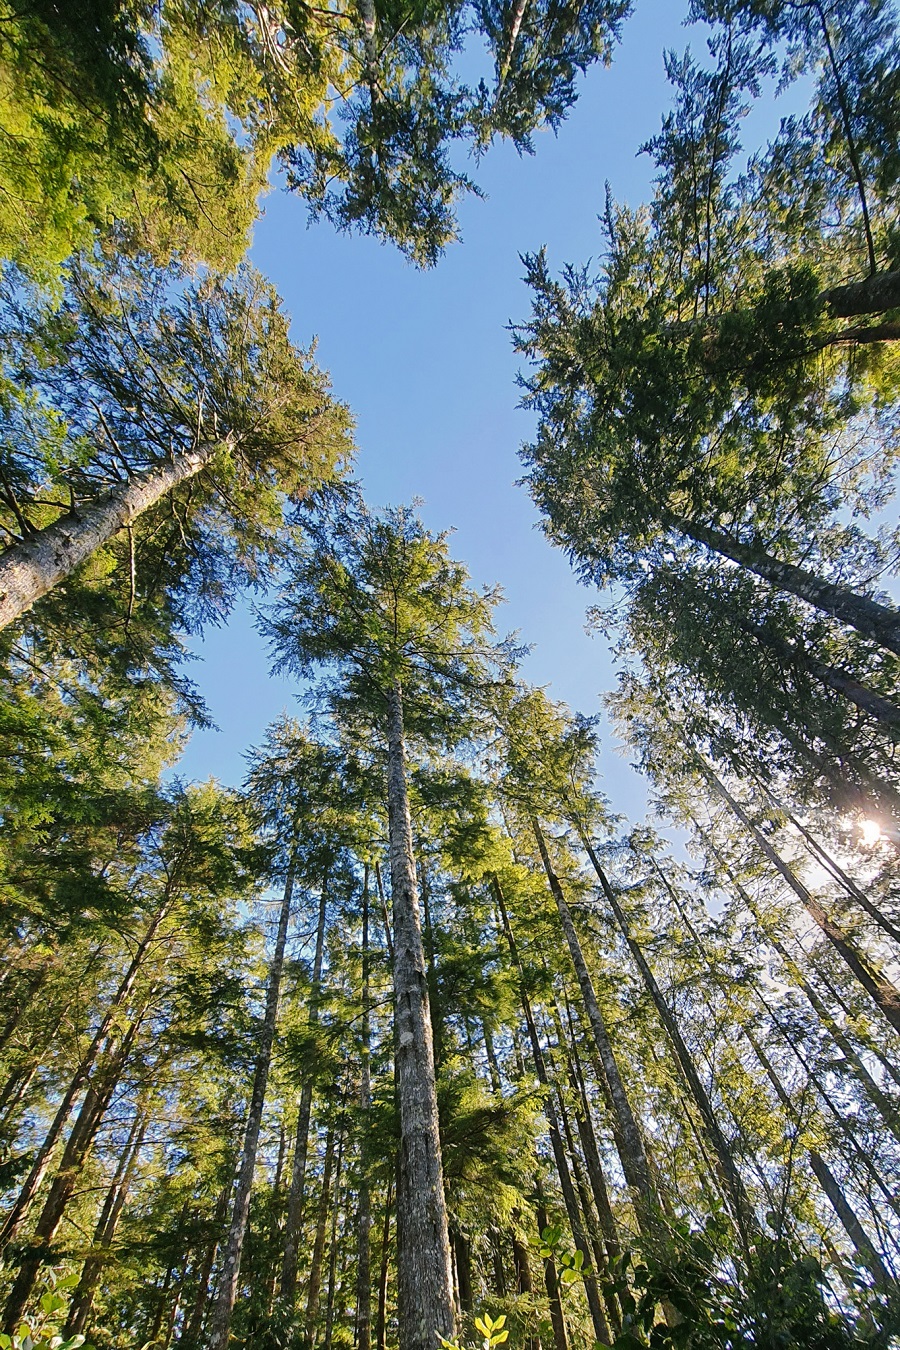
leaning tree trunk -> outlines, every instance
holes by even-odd
[[[388,693],[388,814],[393,913],[395,1040],[396,1077],[400,1119],[400,1162],[398,1180],[398,1292],[399,1340],[404,1350],[435,1350],[440,1338],[453,1340],[455,1325],[452,1272],[439,1131],[431,1022],[417,889],[406,775],[402,691],[397,681]]]
[[[122,1074],[153,995],[153,990],[144,1005],[133,1018],[120,1044],[98,1070],[87,1090],[63,1152],[58,1171],[50,1187],[26,1255],[11,1288],[3,1313],[3,1329],[6,1335],[12,1335],[20,1320],[43,1265],[51,1258],[52,1245]]]
[[[296,1293],[299,1243],[305,1193],[307,1155],[313,1088],[313,1077],[309,1074],[303,1082],[298,1111],[285,1230],[285,1243],[280,1276],[279,1300],[289,1308],[293,1309]],[[327,869],[321,886],[316,933],[316,940],[308,1012],[308,1026],[313,1029],[318,1022],[325,935],[328,876]]]
[[[651,1226],[656,1196],[644,1144],[621,1077],[593,984],[560,882],[552,866],[543,833],[535,817],[532,826],[550,889],[555,901],[580,988],[585,1008],[613,1105],[614,1133],[625,1176],[634,1198],[638,1217]]]
[[[712,527],[678,516],[670,516],[669,523],[681,533],[719,554],[746,568],[778,589],[792,594],[811,606],[822,611],[888,650],[900,654],[900,612],[840,585],[826,580],[795,564],[780,561],[759,546],[744,543]]]
[[[794,644],[742,616],[738,621],[738,627],[751,635],[780,659],[796,669],[807,672],[827,688],[834,691],[874,720],[895,740],[900,732],[900,706],[872,688],[859,682],[846,673],[804,651]]]
[[[218,1293],[210,1321],[209,1350],[224,1350],[227,1344],[237,1292],[242,1253],[249,1215],[251,1195],[262,1115],[275,1035],[281,981],[294,881],[294,864],[292,858],[288,869],[280,912],[275,948],[269,970],[265,1008],[241,1158],[229,1231],[225,1246]]]
[[[842,1188],[828,1165],[817,1151],[809,1149],[807,1156],[811,1169],[845,1230],[853,1247],[879,1287],[885,1291],[896,1290],[896,1285],[881,1257],[846,1197]],[[796,1124],[797,1114],[788,1093],[764,1049],[749,1028],[742,1028],[789,1118]]]
[[[6,627],[64,579],[101,546],[181,483],[193,478],[206,466],[221,447],[216,443],[172,457],[170,461],[113,488],[95,501],[76,508],[49,525],[28,535],[0,555],[0,628]]]
[[[695,1066],[693,1059],[639,944],[633,935],[627,918],[587,835],[579,827],[579,837],[597,876],[616,923],[627,945],[671,1044],[716,1156],[718,1170],[745,1248],[749,1249],[752,1235],[757,1229],[755,1215],[743,1182],[708,1095]]]
[[[52,1157],[73,1107],[107,1041],[121,1009],[131,994],[143,963],[161,925],[175,902],[168,896],[152,919],[138,945],[103,1018],[68,1087],[42,1142],[30,1171],[0,1231],[0,1252],[15,1239],[27,1217],[35,1197],[52,1163]]]
[[[696,760],[704,777],[752,836],[763,853],[798,897],[817,925],[876,1004],[885,1018],[895,1030],[900,1031],[900,991],[858,952],[842,928],[829,917],[819,903],[776,851],[768,840],[705,762]]]
[[[80,1278],[72,1299],[65,1328],[65,1335],[71,1337],[83,1332],[91,1312],[95,1290],[100,1280],[127,1196],[149,1119],[149,1113],[142,1108],[136,1112],[125,1147],[119,1159],[96,1224],[91,1253],[85,1260]]]

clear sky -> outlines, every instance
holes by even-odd
[[[546,244],[553,267],[596,257],[602,245],[598,220],[607,180],[615,197],[636,204],[649,196],[652,165],[637,147],[656,132],[671,97],[662,66],[665,48],[703,50],[707,34],[702,26],[682,27],[688,0],[638,0],[609,69],[594,68],[582,82],[580,100],[558,135],[538,135],[535,156],[519,157],[509,146],[497,145],[473,172],[488,200],[471,199],[461,206],[462,238],[429,273],[418,272],[395,250],[366,238],[337,234],[327,223],[307,227],[303,203],[279,191],[269,195],[255,237],[252,261],[274,281],[293,320],[293,338],[304,345],[317,335],[319,364],[331,372],[335,393],[351,405],[357,420],[358,475],[372,507],[423,499],[421,514],[431,530],[454,529],[453,554],[467,565],[476,583],[501,584],[508,601],[498,612],[498,624],[534,646],[522,673],[576,710],[598,713],[600,693],[615,686],[615,671],[604,640],[584,633],[584,611],[598,596],[576,583],[565,558],[544,539],[526,489],[515,484],[523,471],[516,452],[532,431],[533,418],[517,407],[516,362],[506,325],[527,316],[530,303],[518,255]],[[178,772],[237,784],[243,775],[243,754],[282,710],[298,711],[290,683],[269,676],[266,652],[245,606],[239,606],[229,623],[193,646],[202,659],[189,669],[221,730],[195,734]],[[617,809],[639,820],[646,810],[643,786],[604,733],[603,784]],[[747,147],[775,133],[787,102],[768,97],[745,125]]]

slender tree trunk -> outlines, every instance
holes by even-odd
[[[360,1103],[361,1113],[357,1233],[357,1295],[356,1340],[357,1350],[370,1350],[371,1338],[371,1197],[369,1179],[368,1121],[371,1109],[370,1044],[369,924],[369,865],[364,865],[362,929],[362,985]]]
[[[626,1179],[632,1191],[639,1217],[652,1226],[652,1215],[656,1197],[643,1141],[622,1080],[588,969],[562,888],[551,862],[542,830],[535,817],[532,825],[549,886],[555,901],[578,981],[588,1019],[614,1107],[614,1132]]]
[[[341,1208],[340,1175],[341,1171],[343,1136],[339,1145],[334,1188],[329,1246],[328,1282],[326,1297],[326,1311],[323,1350],[331,1350],[334,1325],[338,1248],[337,1233],[339,1213]]]
[[[330,1125],[327,1132],[322,1182],[317,1221],[311,1260],[306,1309],[306,1338],[308,1343],[312,1343],[319,1306],[323,1262],[330,1203],[331,1187],[335,1153],[335,1131]]]
[[[809,1149],[806,1154],[812,1171],[840,1221],[853,1247],[879,1287],[887,1292],[896,1289],[896,1284],[860,1221],[847,1200],[842,1188],[827,1164],[817,1151]],[[796,1112],[792,1102],[774,1067],[754,1034],[747,1028],[742,1028],[788,1116],[796,1122]]]
[[[51,1165],[53,1153],[61,1137],[75,1101],[88,1079],[101,1051],[107,1046],[110,1033],[123,1006],[133,991],[136,979],[159,928],[172,908],[173,901],[168,896],[148,926],[137,948],[105,1014],[67,1089],[41,1145],[31,1169],[0,1231],[0,1252],[15,1239],[28,1214],[33,1201]]]
[[[406,777],[402,695],[398,681],[388,694],[388,811],[393,910],[394,958],[395,1054],[401,1135],[398,1189],[398,1277],[400,1341],[405,1350],[435,1350],[439,1337],[452,1340],[455,1328],[451,1264],[440,1144],[430,1011],[420,922]]]
[[[594,1268],[589,1275],[584,1275],[584,1265],[582,1271],[595,1335],[601,1344],[612,1345],[612,1339],[608,1322],[601,1305],[598,1273],[601,1280],[608,1272],[605,1253],[602,1248],[585,1180],[583,1167],[576,1148],[562,1094],[557,1091],[557,1106],[574,1184],[569,1181],[580,1222],[577,1232],[573,1230],[576,1245],[584,1254],[585,1266],[591,1261]],[[607,1290],[603,1302],[609,1312],[610,1306]],[[617,1309],[613,1308],[613,1324],[616,1320]]]
[[[65,1331],[67,1338],[83,1333],[91,1312],[95,1290],[102,1274],[126,1198],[149,1119],[149,1113],[140,1108],[135,1115],[126,1144],[119,1159],[95,1228],[91,1253],[85,1261],[69,1310]]]
[[[303,1082],[298,1110],[288,1207],[285,1226],[285,1244],[281,1269],[279,1298],[281,1302],[293,1309],[296,1294],[298,1251],[303,1213],[308,1143],[313,1087],[313,1081],[310,1076]],[[317,921],[316,938],[308,1014],[308,1027],[315,1027],[318,1023],[325,936],[328,875],[327,870],[321,888]]]
[[[0,558],[0,629],[15,620],[118,532],[180,484],[194,477],[207,466],[221,446],[214,444],[175,456],[168,462],[115,487],[96,500],[71,511],[43,529],[35,531],[5,551]]]
[[[555,1350],[569,1350],[567,1332],[561,1297],[559,1280],[554,1259],[550,1256],[543,1258],[544,1281],[548,1299]],[[541,1237],[549,1224],[540,1181],[536,1178],[537,1203],[535,1210],[539,1233]]]
[[[885,1018],[895,1030],[900,1031],[900,991],[863,956],[857,951],[842,928],[829,918],[822,907],[732,796],[705,762],[698,760],[698,766],[706,779],[756,841],[760,849],[801,901],[815,922],[873,1000]]]
[[[32,1238],[29,1253],[22,1262],[5,1306],[3,1316],[3,1331],[11,1336],[23,1313],[42,1266],[45,1262],[58,1229],[127,1061],[149,1004],[149,999],[133,1019],[120,1044],[98,1071],[87,1088],[80,1110],[67,1140],[58,1171],[50,1187]]]
[[[212,1218],[213,1231],[216,1235],[207,1245],[202,1262],[198,1271],[197,1287],[192,1308],[186,1320],[178,1342],[179,1346],[193,1347],[199,1344],[206,1310],[209,1301],[210,1279],[219,1243],[218,1235],[227,1215],[232,1186],[230,1181],[220,1192]]]
[[[813,855],[838,882],[847,895],[851,897],[887,935],[900,944],[900,930],[882,912],[856,884],[811,832],[771,793],[765,783],[754,775],[755,780],[772,803],[784,816],[788,822],[802,837]]]
[[[719,554],[746,568],[778,589],[789,593],[846,625],[888,650],[900,655],[900,611],[859,594],[837,583],[830,582],[795,564],[780,561],[759,546],[744,543],[712,527],[677,516],[672,516],[669,523],[681,533]]]
[[[393,1175],[388,1180],[381,1242],[376,1329],[376,1350],[385,1350],[386,1342],[387,1308],[387,1294],[389,1270],[390,1244],[390,1226],[394,1187]]]
[[[609,1331],[600,1303],[596,1279],[591,1265],[587,1240],[570,1174],[557,1111],[547,1070],[546,1060],[540,1041],[515,942],[498,879],[492,875],[492,886],[512,959],[519,973],[519,993],[531,1048],[535,1072],[543,1091],[543,1103],[550,1140],[573,1240],[584,1256],[582,1275],[596,1339],[603,1344],[610,1344]]]
[[[237,1293],[243,1246],[246,1235],[261,1123],[275,1037],[281,981],[294,881],[294,859],[289,864],[280,911],[275,947],[269,970],[265,1008],[241,1158],[229,1231],[225,1246],[217,1298],[211,1316],[209,1335],[209,1350],[226,1350]]]
[[[900,731],[900,706],[876,691],[857,681],[847,674],[822,661],[783,638],[742,616],[738,621],[739,627],[753,636],[760,644],[773,652],[782,660],[796,669],[805,670],[826,687],[836,692],[874,720],[893,737]]]
[[[752,1236],[757,1227],[755,1216],[743,1182],[708,1095],[698,1073],[692,1057],[639,944],[634,937],[627,918],[586,833],[579,828],[579,837],[600,882],[604,896],[612,911],[617,925],[627,945],[668,1037],[717,1159],[719,1173],[734,1217],[740,1232],[745,1251],[749,1250]]]

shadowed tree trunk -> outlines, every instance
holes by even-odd
[[[814,608],[853,628],[863,636],[892,652],[900,655],[900,612],[840,585],[823,579],[795,564],[780,561],[759,546],[743,543],[717,529],[677,516],[671,516],[668,522],[682,534],[742,566],[780,590],[794,595]]]
[[[830,919],[821,906],[721,782],[712,770],[702,761],[696,760],[703,776],[756,841],[760,849],[801,901],[817,925],[874,1001],[885,1018],[895,1030],[900,1031],[900,993],[892,983],[871,965],[867,958],[858,952],[840,926]]]
[[[552,866],[543,833],[537,819],[532,819],[532,826],[550,889],[555,901],[566,940],[575,970],[584,1005],[613,1105],[613,1128],[625,1176],[633,1195],[638,1214],[643,1223],[652,1227],[652,1214],[656,1197],[643,1141],[622,1080],[583,953],[560,882]]]
[[[388,694],[388,812],[393,914],[395,1038],[396,1074],[401,1133],[398,1184],[398,1278],[400,1341],[405,1350],[435,1350],[439,1337],[453,1339],[455,1324],[452,1275],[438,1123],[431,1022],[419,910],[406,775],[402,692],[397,681]]]
[[[362,902],[362,986],[360,1102],[362,1121],[360,1133],[357,1235],[357,1293],[356,1342],[357,1350],[370,1350],[371,1336],[371,1281],[370,1264],[371,1242],[371,1199],[369,1177],[368,1117],[371,1109],[370,1052],[369,922],[369,866],[365,863]]]
[[[266,994],[266,1002],[242,1152],[229,1231],[225,1246],[217,1298],[212,1312],[209,1336],[209,1350],[223,1350],[227,1345],[231,1321],[237,1293],[242,1253],[247,1227],[263,1109],[270,1068],[276,1027],[281,980],[294,881],[294,859],[289,864],[280,911],[275,948],[270,966]]]
[[[313,1086],[313,1080],[310,1074],[303,1083],[298,1110],[285,1231],[285,1243],[281,1269],[279,1299],[292,1309],[296,1294],[298,1251],[303,1211],[309,1131]],[[326,871],[321,888],[317,920],[316,937],[308,1013],[308,1027],[314,1027],[318,1024],[325,935],[328,876]]]
[[[579,837],[600,882],[602,890],[664,1028],[715,1153],[719,1175],[740,1233],[744,1249],[748,1250],[757,1225],[747,1192],[706,1090],[700,1078],[692,1057],[639,944],[634,937],[626,916],[587,835],[579,827]]]

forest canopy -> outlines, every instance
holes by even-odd
[[[0,0],[0,1350],[638,1350],[847,1350],[900,1344],[900,623],[895,500],[900,323],[900,31],[890,0],[691,0],[692,48],[664,55],[671,96],[642,152],[653,168],[646,201],[601,199],[602,253],[591,263],[530,251],[513,338],[532,433],[520,453],[544,535],[568,556],[617,671],[600,717],[570,707],[528,677],[528,635],[503,632],[500,586],[478,584],[447,529],[431,529],[418,505],[374,506],[359,484],[353,387],[334,388],[313,342],[299,343],[287,305],[247,254],[265,191],[284,191],[325,227],[372,236],[420,269],[439,267],[494,142],[537,156],[619,50],[635,0],[334,0]],[[213,719],[188,660],[199,637],[247,612],[295,703],[244,750],[241,782],[184,774],[183,750]],[[744,144],[743,127],[775,90],[791,90],[795,108],[763,146]],[[623,815],[616,737],[646,783],[646,818]],[[353,322],[377,345],[392,319],[357,300]]]

